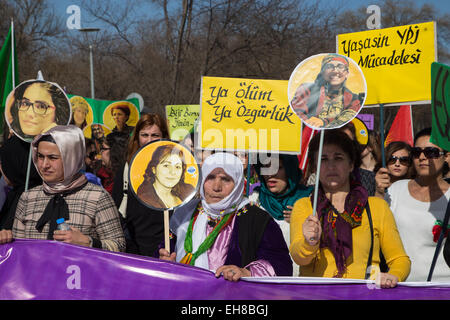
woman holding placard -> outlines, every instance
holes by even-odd
[[[217,277],[223,276],[225,280],[236,281],[245,276],[292,276],[292,265],[287,247],[279,227],[269,214],[256,206],[250,205],[249,200],[243,196],[244,185],[243,166],[241,161],[234,155],[220,152],[212,155],[205,159],[202,168],[202,182],[200,188],[201,199],[175,211],[171,224],[172,229],[176,235],[174,252],[170,253],[165,249],[160,249],[160,259],[175,261],[203,268],[214,271]]]
[[[290,252],[293,259],[300,267],[300,276],[332,277],[362,279],[370,277],[370,270],[378,267],[380,261],[379,254],[381,248],[386,258],[387,263],[390,268],[389,273],[380,273],[379,281],[382,288],[396,287],[397,282],[405,280],[409,273],[410,267],[410,261],[403,248],[402,242],[396,228],[392,213],[384,200],[374,197],[369,197],[366,189],[352,175],[353,169],[360,165],[360,156],[350,138],[340,130],[324,131],[320,173],[320,185],[317,198],[317,214],[312,213],[313,203],[313,197],[300,199],[295,203],[291,218],[291,239]],[[319,135],[315,136],[310,143],[311,163],[316,164],[319,146]]]

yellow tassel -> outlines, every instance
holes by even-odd
[[[180,261],[180,263],[186,264],[190,264],[190,262],[192,259],[192,253],[187,253]]]

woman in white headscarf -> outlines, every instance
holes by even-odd
[[[247,198],[243,197],[244,181],[242,162],[234,155],[227,153],[215,153],[205,160],[202,167],[202,182],[200,190],[201,200],[192,201],[176,211],[171,219],[171,229],[177,237],[173,240],[174,247],[171,254],[166,249],[160,249],[160,259],[175,261],[207,269],[214,272],[218,278],[222,274],[226,280],[236,281],[243,276],[283,276],[292,275],[292,265],[287,247],[283,239],[282,233],[276,222],[264,211],[257,207],[250,204]]]

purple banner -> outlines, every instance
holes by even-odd
[[[230,282],[220,278],[216,278],[212,272],[194,267],[134,255],[117,253],[71,245],[54,241],[38,240],[15,240],[14,242],[0,246],[0,299],[70,300],[75,299],[106,300],[244,300],[288,300],[297,299],[334,300],[346,299],[351,300],[450,299],[450,288],[445,286],[421,287],[399,286],[392,289],[377,289],[368,284],[308,284],[282,283],[258,283],[246,281]]]

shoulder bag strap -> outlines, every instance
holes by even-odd
[[[371,233],[371,245],[370,249],[369,256],[366,268],[365,279],[369,279],[370,275],[370,271],[372,262],[373,249],[374,241],[374,236],[373,225],[370,208],[369,201],[368,199],[365,207],[367,215],[369,222],[370,229]]]

